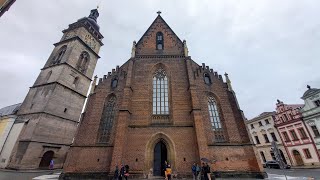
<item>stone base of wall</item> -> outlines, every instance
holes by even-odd
[[[59,180],[88,180],[86,179],[95,180],[103,179],[106,180],[112,180],[114,176],[109,173],[105,172],[92,172],[90,173],[62,173],[59,178]],[[212,177],[221,178],[251,178],[262,179],[267,178],[267,174],[264,172],[249,172],[233,171],[231,172],[214,172],[212,173]],[[153,177],[147,178],[149,177],[143,174],[130,174],[129,180],[130,179],[157,179]],[[181,179],[192,178],[192,174],[180,174],[182,175],[177,175],[176,179]]]
[[[264,179],[268,177],[266,172],[250,172],[236,171],[232,171],[230,172],[226,171],[224,172],[214,172],[212,173],[214,177],[219,178],[249,178]]]

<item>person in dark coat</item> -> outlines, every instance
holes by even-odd
[[[119,178],[119,169],[117,164],[115,171],[114,172],[114,180],[118,180]]]
[[[123,165],[122,163],[119,176],[119,180],[123,180],[121,179],[124,178],[125,171],[125,167]]]
[[[192,167],[191,168],[193,176],[193,180],[197,180],[197,171],[196,167],[197,169],[196,163],[193,163]]]

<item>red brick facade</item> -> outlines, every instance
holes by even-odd
[[[133,57],[120,67],[118,67],[100,80],[94,91],[89,98],[86,110],[80,123],[77,134],[68,154],[64,167],[64,175],[69,177],[84,174],[112,174],[116,165],[129,164],[131,174],[141,175],[147,175],[153,167],[155,145],[161,140],[167,148],[167,159],[173,168],[173,172],[181,176],[191,175],[191,166],[193,162],[200,162],[201,157],[217,161],[212,168],[214,172],[230,173],[257,177],[261,177],[265,174],[258,163],[247,133],[241,111],[238,107],[233,91],[228,90],[228,86],[223,80],[221,75],[204,65],[200,66],[192,60],[190,56],[186,56],[185,45],[174,33],[159,15],[139,41],[134,46]],[[164,70],[168,79],[169,115],[153,115],[153,79],[155,71],[160,68]],[[109,143],[98,143],[99,126],[105,103],[112,96],[116,96],[116,109]],[[210,120],[208,108],[208,96],[213,97],[217,104],[223,130],[218,132],[213,130]],[[156,32],[163,32],[164,46],[163,50],[156,50]],[[114,79],[118,80],[117,88],[112,88],[111,84]],[[209,76],[211,83],[206,84],[204,80],[205,75]],[[215,141],[217,135],[224,137],[224,141]]]

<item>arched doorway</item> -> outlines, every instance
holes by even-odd
[[[155,145],[154,150],[154,163],[153,168],[154,170],[153,175],[156,176],[163,176],[164,174],[165,165],[165,161],[167,161],[167,148],[165,144],[164,144],[162,140],[161,140]]]
[[[50,161],[53,159],[54,153],[53,151],[48,151],[44,153],[41,159],[39,166],[39,168],[48,169],[50,164]]]
[[[300,154],[297,150],[293,150],[293,155],[296,162],[297,167],[298,166],[300,166],[304,165],[302,158]]]
[[[279,149],[281,157],[284,163],[287,164],[286,158],[285,157],[281,149]]]

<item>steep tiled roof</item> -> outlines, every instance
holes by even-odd
[[[16,114],[16,113],[19,109],[22,103],[18,103],[20,104],[16,104],[5,107],[0,109],[0,117],[3,116],[9,115]]]

